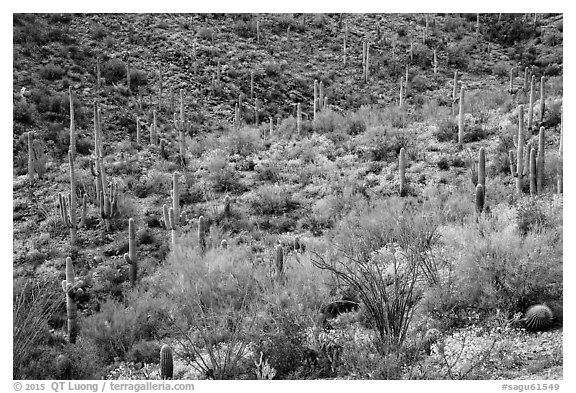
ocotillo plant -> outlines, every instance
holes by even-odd
[[[77,205],[76,198],[76,183],[74,167],[74,162],[70,150],[68,153],[70,169],[70,179],[71,191],[68,198],[69,207],[67,204],[65,197],[59,194],[59,198],[61,217],[64,223],[70,230],[70,237],[71,235],[70,243],[73,248],[76,244],[77,238],[77,229],[78,227],[76,209]]]
[[[532,130],[533,118],[534,95],[535,93],[534,91],[535,77],[536,76],[532,75],[530,86],[529,104],[528,111],[528,124],[527,126],[529,131]],[[528,69],[527,67],[526,70]]]
[[[465,87],[461,86],[459,102],[458,128],[458,144],[461,148],[463,144],[464,122],[464,97]]]
[[[82,280],[77,280],[75,276],[73,264],[71,257],[66,257],[66,279],[62,281],[62,288],[66,296],[67,318],[68,338],[70,343],[75,343],[78,329],[77,328],[77,308],[76,301],[78,296],[83,292],[82,288],[83,284]]]
[[[544,88],[545,80],[544,76],[541,77],[540,90],[540,124],[542,124],[544,120],[545,105],[545,101]]]
[[[129,278],[131,286],[134,287],[136,282],[137,277],[138,263],[136,253],[136,231],[134,221],[134,219],[130,217],[129,222],[128,230],[129,248],[129,252],[124,254],[124,259],[129,266]]]
[[[172,350],[170,346],[165,344],[161,347],[160,354],[160,376],[162,380],[169,379],[173,379],[173,355]]]
[[[166,226],[166,228],[170,230],[171,234],[171,242],[174,247],[176,243],[177,231],[177,227],[175,223],[175,219],[174,210],[172,207],[168,208],[168,207],[165,203],[163,206],[163,214],[164,222]]]
[[[200,216],[198,220],[198,242],[201,252],[204,253],[207,247],[206,236],[207,229],[205,220],[203,216]]]
[[[41,145],[37,141],[32,139],[32,132],[27,132],[28,146],[28,174],[31,185],[34,181],[34,174],[37,174],[39,179],[43,176],[46,171],[46,164],[47,158]]]
[[[283,275],[284,265],[284,251],[282,245],[278,244],[275,248],[275,259],[276,277],[279,281],[281,279]]]
[[[405,176],[406,162],[405,149],[401,147],[399,155],[399,175],[400,187],[399,191],[401,197],[402,196],[406,195],[406,181]]]
[[[536,195],[537,191],[537,177],[536,154],[536,150],[533,148],[530,149],[529,162],[529,166],[530,176],[529,174],[530,182],[530,195],[532,196]]]

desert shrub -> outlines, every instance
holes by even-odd
[[[108,83],[118,83],[118,82],[126,79],[126,65],[121,59],[116,58],[108,61],[103,64],[101,74],[103,78],[105,78]]]
[[[53,81],[61,79],[66,73],[66,72],[63,68],[52,63],[51,63],[44,66],[41,66],[39,70],[39,74],[42,78]]]
[[[230,155],[238,155],[245,157],[258,151],[261,143],[260,138],[260,131],[255,128],[245,127],[241,129],[230,133],[224,138],[223,144]]]
[[[214,33],[214,30],[211,28],[206,27],[202,27],[197,30],[197,35],[200,39],[207,40],[211,40]]]
[[[91,30],[92,32],[92,38],[96,40],[101,40],[107,37],[109,33],[108,29],[103,25],[99,23],[93,26]]]
[[[413,55],[414,63],[423,67],[428,67],[432,62],[433,58],[433,54],[431,49],[426,45],[418,42],[413,44]]]
[[[237,172],[229,165],[227,155],[221,150],[216,150],[211,153],[206,160],[206,165],[208,173],[207,179],[210,183],[213,190],[217,192],[224,192],[236,190],[240,188],[239,178]]]
[[[456,121],[449,117],[438,120],[437,128],[434,133],[434,135],[439,142],[444,142],[457,141],[458,131],[458,125]]]
[[[22,100],[16,100],[13,105],[13,121],[21,123],[27,125],[31,125],[34,121],[34,116],[36,109],[34,105]]]
[[[144,71],[134,69],[130,69],[130,88],[133,90],[137,91],[139,86],[145,86],[148,84],[147,75]]]
[[[510,67],[508,63],[501,61],[496,63],[495,63],[492,68],[492,73],[497,76],[505,78],[509,76],[509,71]]]
[[[485,310],[500,310],[511,313],[524,309],[532,303],[561,297],[562,287],[562,245],[556,229],[531,231],[522,236],[517,223],[516,209],[500,204],[493,207],[492,214],[481,217],[478,226],[451,228],[442,236],[454,256],[456,277],[452,303],[469,306],[475,305]]]
[[[253,197],[249,201],[251,208],[255,213],[257,215],[280,215],[291,212],[298,207],[297,202],[293,199],[291,190],[289,187],[277,185],[264,185],[255,190]]]
[[[251,21],[237,20],[232,27],[233,31],[239,36],[243,38],[256,38],[256,21]]]

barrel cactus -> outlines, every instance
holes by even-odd
[[[173,355],[172,350],[170,346],[165,344],[161,347],[160,354],[160,373],[161,379],[173,379]]]
[[[526,329],[533,331],[542,331],[547,329],[551,327],[553,323],[553,312],[547,305],[541,304],[530,306],[530,308],[526,311],[523,320]]]

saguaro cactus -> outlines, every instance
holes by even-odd
[[[559,155],[559,160],[557,168],[557,190],[558,194],[564,193],[563,192],[563,115],[562,115],[560,139],[558,157]]]
[[[275,258],[276,278],[280,280],[283,274],[284,266],[284,251],[282,245],[278,244],[275,248]]]
[[[169,379],[173,379],[173,354],[172,350],[170,346],[165,344],[161,347],[160,354],[160,375],[162,380]]]
[[[478,214],[482,213],[484,208],[485,202],[485,191],[483,186],[479,183],[476,187],[475,202],[476,207],[476,211]]]
[[[348,22],[345,22],[345,32],[343,40],[343,66],[346,67],[347,63],[347,47],[348,29]]]
[[[100,193],[98,201],[99,205],[100,216],[104,220],[106,231],[109,232],[110,230],[110,220],[114,218],[118,215],[119,211],[118,206],[118,188],[115,182],[108,185],[108,188],[102,183],[102,190]]]
[[[64,223],[70,230],[70,243],[73,248],[76,244],[77,238],[77,230],[78,226],[76,209],[77,205],[76,194],[76,182],[74,170],[74,163],[71,151],[68,152],[70,171],[70,177],[71,191],[68,197],[68,207],[66,199],[62,194],[59,194],[59,201],[61,217]]]
[[[478,184],[482,184],[483,190],[484,192],[486,187],[485,182],[486,177],[485,156],[485,151],[484,147],[481,147],[479,151],[478,175]]]
[[[163,213],[164,221],[166,226],[171,232],[171,242],[174,247],[176,243],[177,231],[177,227],[175,224],[175,219],[174,210],[172,207],[168,208],[168,207],[165,203],[163,206]]]
[[[314,80],[314,95],[313,100],[314,98],[313,107],[313,120],[316,121],[317,115],[316,116],[317,111],[318,97],[318,81],[316,80]]]
[[[154,109],[153,112],[153,122],[150,128],[150,144],[153,145],[157,145],[158,143],[157,124],[156,109]]]
[[[140,119],[138,116],[136,119],[136,143],[138,148],[140,147],[141,135],[141,130]]]
[[[545,128],[540,126],[539,137],[538,151],[537,162],[537,188],[538,192],[542,192],[543,190],[545,178],[544,179],[545,169]]]
[[[536,170],[537,172],[536,159],[536,150],[533,148],[530,149],[529,162],[529,166],[530,176],[529,174],[530,182],[530,195],[533,196],[537,194],[537,177]]]
[[[74,113],[73,98],[71,87],[70,85],[69,87],[69,92],[70,120],[70,150],[72,154],[72,156],[73,160],[76,156],[76,141],[75,124]]]
[[[458,144],[461,148],[463,144],[464,120],[464,97],[465,87],[461,86],[459,102],[458,128]]]
[[[77,308],[76,301],[78,296],[83,292],[82,288],[83,284],[82,280],[77,280],[75,276],[73,264],[71,257],[66,257],[66,279],[62,281],[62,288],[66,296],[67,318],[68,338],[70,343],[75,343],[77,334]]]
[[[32,132],[27,132],[28,148],[28,173],[30,184],[34,184],[34,174],[37,174],[39,179],[43,176],[46,171],[46,167],[45,167],[47,159],[43,149],[41,145],[37,141],[32,138]]]
[[[516,169],[514,169],[514,154],[512,150],[509,153],[509,159],[510,169],[513,176],[516,177],[516,185],[517,193],[520,194],[523,192],[523,176],[526,175],[524,163],[524,135],[523,130],[524,124],[523,117],[523,112],[524,108],[523,105],[519,105],[518,110],[519,123],[518,130],[518,136],[514,138],[515,146],[517,147],[516,164]]]
[[[540,90],[540,123],[542,124],[544,120],[545,104],[545,97],[544,88],[545,80],[544,76],[541,77]]]
[[[179,225],[180,211],[180,183],[179,185],[180,173],[175,171],[173,174],[173,182],[172,197],[173,201],[172,202],[172,207],[174,211],[174,223],[177,227]]]
[[[206,230],[207,232],[206,224],[205,220],[203,216],[200,216],[198,220],[198,242],[200,249],[202,253],[205,252],[207,246],[206,237]]]
[[[404,89],[404,78],[405,77],[401,76],[400,81],[400,90],[399,101],[399,105],[400,109],[403,105]]]
[[[533,118],[534,95],[535,94],[534,89],[535,80],[535,77],[536,76],[532,75],[530,86],[529,104],[528,111],[528,130],[532,130]],[[528,69],[527,67],[526,70]]]
[[[301,136],[302,132],[302,116],[301,103],[298,103],[297,106],[297,132],[298,136]]]
[[[510,77],[509,83],[509,87],[508,92],[511,94],[513,94],[517,91],[515,90],[514,89],[514,67],[512,67],[510,68],[509,79]]]
[[[136,282],[138,266],[136,252],[136,231],[133,217],[131,218],[129,220],[128,236],[129,240],[129,252],[124,254],[124,259],[129,265],[129,278],[131,286],[134,287]]]
[[[404,196],[406,193],[406,181],[405,176],[406,162],[405,149],[401,147],[399,155],[399,170],[400,188],[399,193],[400,191],[400,196]]]

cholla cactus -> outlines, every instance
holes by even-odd
[[[75,343],[77,334],[77,311],[76,298],[83,292],[82,288],[83,284],[82,280],[77,280],[75,276],[73,264],[71,257],[66,257],[66,280],[62,280],[62,288],[66,296],[67,315],[68,323],[68,337],[70,343]]]
[[[170,346],[165,344],[161,347],[160,354],[160,376],[162,380],[169,379],[173,379],[173,354],[172,350]]]
[[[134,219],[130,217],[129,222],[128,236],[129,240],[129,253],[125,253],[124,256],[125,261],[129,264],[129,278],[131,286],[134,287],[136,282],[138,266],[136,254],[136,232],[135,228]]]

